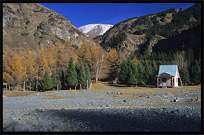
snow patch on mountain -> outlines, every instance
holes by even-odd
[[[91,38],[98,36],[98,35],[102,35],[108,30],[112,27],[113,27],[113,25],[107,24],[87,24],[89,25],[85,25],[78,28],[79,30],[87,36],[89,37],[93,37]]]

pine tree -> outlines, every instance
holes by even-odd
[[[141,61],[140,61],[137,66],[138,67],[138,71],[139,75],[138,84],[143,86],[145,84],[144,81],[144,74],[145,72],[144,67]]]
[[[133,76],[131,67],[128,63],[128,68],[127,79],[125,83],[129,85],[134,84],[135,81]]]
[[[190,79],[188,70],[186,68],[182,68],[180,71],[180,76],[182,80],[183,85],[188,85],[190,83]]]
[[[53,86],[56,90],[59,89],[61,89],[62,85],[61,86],[60,76],[58,75],[54,72],[53,71],[51,78],[52,78]]]
[[[77,75],[77,71],[76,73],[75,68],[72,58],[70,58],[70,59],[67,71],[66,72],[65,83],[65,87],[70,88],[75,86],[75,89],[78,84]]]
[[[129,81],[129,84],[133,85],[137,85],[138,79],[138,77],[139,73],[138,75],[137,65],[134,63],[132,63],[131,66],[131,70],[128,71],[133,73],[129,73],[130,75],[130,77],[128,83]]]
[[[196,60],[197,61],[193,61],[190,66],[190,73],[191,83],[198,84],[201,82],[201,71],[200,66],[198,61]]]
[[[81,60],[78,72],[78,84],[82,84],[81,85],[83,89],[86,88],[86,78],[85,73],[84,64],[82,62]]]
[[[53,88],[53,83],[49,75],[48,76],[48,72],[45,72],[45,74],[43,78],[40,82],[41,87],[42,91],[49,90]]]
[[[88,80],[88,84],[89,86],[91,82],[91,78],[90,69],[87,63],[85,65],[85,72],[86,80]]]
[[[64,89],[65,87],[65,77],[66,77],[63,70],[61,70],[63,69],[59,70],[59,79],[60,85],[59,89]]]
[[[123,61],[120,67],[121,69],[120,68],[119,80],[123,83],[125,83],[127,80],[126,81],[128,72],[128,66],[126,61]]]

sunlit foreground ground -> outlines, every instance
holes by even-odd
[[[96,84],[94,84],[92,85],[92,89],[89,90],[91,91],[95,91],[112,92],[119,92],[122,94],[118,95],[117,96],[117,97],[121,97],[134,98],[151,95],[154,94],[158,94],[167,93],[175,95],[180,92],[187,93],[191,90],[194,89],[201,89],[201,85],[191,86],[185,86],[177,88],[158,88],[140,87],[128,87],[124,85],[120,84],[115,84],[117,85],[110,86],[108,82],[100,82]],[[21,96],[25,96],[37,93],[47,93],[62,92],[60,91],[65,92],[78,91],[80,90],[53,90],[51,91],[42,92],[30,91],[3,91],[3,95],[9,97]]]
[[[55,132],[86,131],[92,131],[97,132],[110,131],[119,132],[123,131],[142,132],[168,131],[179,132],[197,132],[201,131],[201,85],[193,86],[185,86],[181,88],[161,88],[139,87],[129,87],[119,84],[112,86],[112,84],[108,82],[100,82],[97,84],[93,84],[91,90],[65,90],[41,92],[27,91],[3,91],[3,131],[17,131],[28,132],[32,131]]]

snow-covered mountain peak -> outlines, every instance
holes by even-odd
[[[78,29],[88,37],[94,38],[95,37],[99,35],[102,35],[108,30],[112,27],[113,27],[113,25],[107,24],[87,24],[89,25],[85,25],[78,28]]]

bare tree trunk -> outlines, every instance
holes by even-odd
[[[99,65],[99,60],[97,58],[96,67],[96,77],[95,80],[97,84],[98,81],[98,77]]]
[[[102,54],[102,56],[99,68],[98,79],[99,77],[100,76],[103,65],[104,59],[104,54]]]
[[[24,80],[23,87],[24,92],[25,90],[25,82]]]
[[[96,68],[96,84],[98,81],[98,79],[100,76],[103,65],[104,59],[104,54],[102,54],[101,59],[99,58],[97,59]]]
[[[30,87],[30,92],[31,90],[31,83],[29,83]]]
[[[89,86],[88,85],[88,79],[87,82],[87,91]]]

